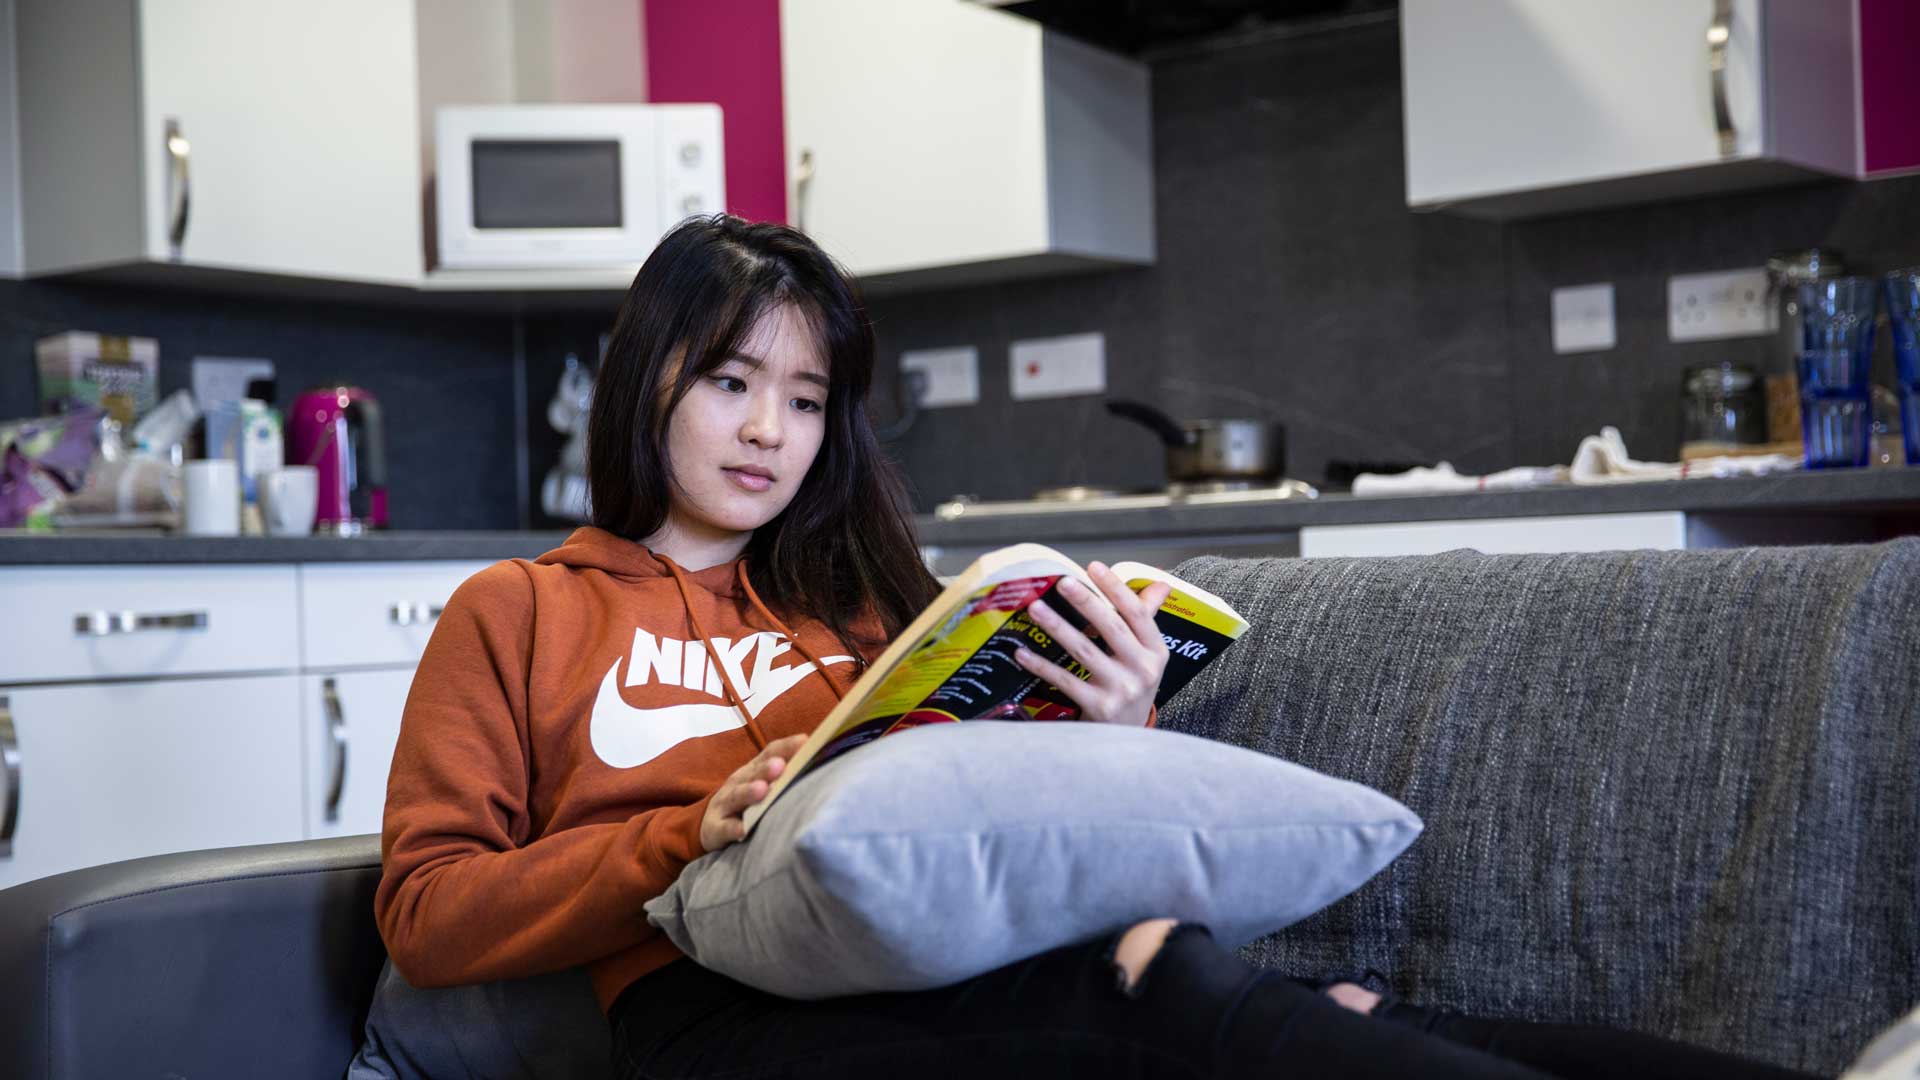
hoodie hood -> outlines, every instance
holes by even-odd
[[[672,578],[675,572],[667,561],[643,545],[596,527],[586,526],[574,530],[562,545],[538,557],[535,564],[597,570],[625,579]],[[717,596],[733,597],[739,595],[738,566],[741,560],[737,559],[696,571],[680,569],[678,574],[687,582]]]

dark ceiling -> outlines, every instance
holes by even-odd
[[[1031,18],[1078,38],[1121,52],[1135,55],[1170,46],[1188,44],[1219,35],[1252,32],[1307,20],[1394,8],[1394,0],[1021,0],[1002,6],[1002,10]]]

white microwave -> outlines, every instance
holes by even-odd
[[[689,216],[715,213],[725,208],[722,113],[715,104],[623,105],[518,105],[441,107],[436,114],[438,264],[446,269],[587,268],[634,265],[643,261],[668,229]]]

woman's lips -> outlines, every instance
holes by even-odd
[[[724,467],[723,472],[738,486],[746,490],[754,492],[763,492],[769,489],[773,481],[770,477],[758,473]]]

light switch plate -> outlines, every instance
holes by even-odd
[[[1104,334],[1097,332],[1015,341],[1009,351],[1011,397],[1017,400],[1098,394],[1106,392]]]
[[[1769,299],[1767,273],[1762,267],[1724,272],[1672,276],[1669,280],[1669,336],[1672,341],[1710,340],[1765,335],[1772,331],[1774,318],[1773,307]]]
[[[924,408],[973,405],[979,402],[978,374],[979,368],[978,349],[972,346],[911,350],[902,353],[899,361],[901,372],[920,370],[926,377],[925,391],[919,403]]]
[[[1610,282],[1557,288],[1551,292],[1552,338],[1555,353],[1561,354],[1612,349],[1616,344],[1614,288]]]

